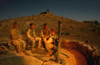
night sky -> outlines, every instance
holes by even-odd
[[[0,0],[0,20],[6,19],[19,17],[26,16],[36,15],[43,11],[46,11],[48,8],[53,14],[57,14],[56,15],[65,17],[76,20],[80,21],[89,20],[96,20],[100,21],[100,0]]]

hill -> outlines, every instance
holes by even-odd
[[[17,22],[18,24],[18,26],[20,30],[24,37],[25,39],[25,33],[27,29],[28,28],[30,23],[33,22],[35,25],[36,35],[39,36],[40,36],[40,32],[42,28],[44,23],[48,23],[50,28],[53,28],[56,32],[57,35],[58,25],[58,21],[62,21],[61,34],[61,38],[63,39],[74,40],[79,41],[83,41],[88,40],[89,42],[89,44],[94,45],[98,47],[100,50],[99,45],[100,47],[100,25],[92,24],[92,27],[90,23],[80,22],[70,19],[65,17],[57,16],[53,14],[49,11],[45,11],[47,12],[42,12],[38,15],[34,15],[30,16],[17,18],[13,19],[4,20],[0,21],[0,42],[8,42],[10,40],[9,37],[10,36],[9,33],[9,29],[10,29],[13,22]]]

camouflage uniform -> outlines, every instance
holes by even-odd
[[[44,27],[41,31],[41,36],[44,37],[42,36],[46,36],[50,35],[50,29],[44,29]]]

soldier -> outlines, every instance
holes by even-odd
[[[57,48],[58,42],[57,41],[57,37],[53,28],[52,30],[51,28],[50,32],[50,36],[53,40],[51,44],[53,44],[53,47],[51,49],[52,52],[51,55],[54,55],[55,59],[56,57]]]
[[[43,29],[41,31],[41,37],[49,38],[48,37],[50,36],[50,28],[49,30],[48,25],[49,24],[45,23]]]
[[[30,45],[31,49],[32,52],[32,50],[36,45],[36,41],[38,41],[38,48],[42,47],[41,46],[41,38],[36,36],[35,31],[35,27],[33,22],[32,24],[31,22],[30,27],[26,32],[27,37],[29,42],[27,45]]]
[[[46,49],[50,56],[54,55],[57,49],[56,46],[57,48],[56,44],[55,39],[56,41],[56,37],[55,32],[52,28],[50,31],[50,35],[48,39],[45,37],[43,39],[45,46]]]
[[[20,52],[25,50],[26,43],[25,42],[23,39],[21,34],[19,30],[18,31],[17,23],[13,23],[12,28],[11,30],[10,28],[10,37],[13,45],[15,46],[17,53],[21,53]]]
[[[49,24],[45,23],[42,30],[41,31],[42,43],[42,45],[45,50],[46,52],[47,50],[45,46],[44,40],[47,40],[50,36],[50,28],[49,30],[48,25]]]
[[[50,29],[50,36],[53,36],[54,39],[58,37],[56,35],[54,29]]]

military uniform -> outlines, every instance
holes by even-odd
[[[35,30],[33,29],[28,29],[27,34],[27,36],[29,43],[28,43],[31,47],[31,49],[35,47],[36,45],[36,41],[40,42],[38,43],[38,47],[42,46],[41,45],[41,38],[40,37],[36,37],[35,32]]]
[[[41,31],[42,42],[42,46],[47,52],[47,49],[46,49],[44,40],[47,40],[49,37],[50,33],[50,29],[48,28],[49,29],[44,29],[44,27]]]
[[[21,34],[18,29],[14,29],[14,28],[10,30],[10,35],[12,43],[16,48],[17,52],[22,51],[20,50],[25,50],[26,43],[25,42],[22,38]]]

